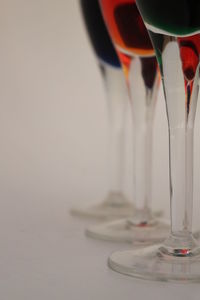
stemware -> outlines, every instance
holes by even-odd
[[[132,217],[117,220],[88,228],[86,232],[91,237],[115,241],[122,241],[138,243],[150,243],[153,241],[159,241],[164,239],[168,233],[168,224],[162,220],[157,219],[152,213],[151,204],[152,185],[151,181],[152,177],[152,146],[153,124],[154,114],[160,79],[156,58],[150,39],[144,24],[137,8],[135,0],[101,0],[100,2],[104,18],[108,29],[123,67],[125,77],[128,88],[131,104],[134,128],[134,182],[134,193],[133,197],[136,207]]]
[[[83,18],[90,40],[97,58],[97,61],[101,71],[107,97],[107,103],[109,122],[109,131],[110,129],[108,146],[109,154],[108,164],[109,184],[109,190],[105,200],[98,204],[87,207],[75,207],[71,209],[71,213],[74,215],[99,218],[113,218],[131,215],[134,209],[134,205],[128,201],[124,191],[124,175],[125,155],[124,151],[125,143],[125,135],[124,131],[125,127],[125,118],[128,101],[128,95],[123,75],[121,71],[121,66],[118,57],[111,41],[104,22],[99,5],[98,0],[80,0],[80,5]]]
[[[157,0],[136,0],[142,16],[149,31],[155,49],[161,72],[165,97],[169,131],[170,171],[170,191],[171,213],[171,230],[169,236],[162,244],[144,248],[142,251],[135,250],[113,253],[109,259],[109,265],[115,270],[122,273],[136,277],[164,281],[176,281],[181,282],[200,281],[200,247],[192,232],[193,190],[193,137],[195,117],[199,88],[200,27],[200,3],[198,0],[190,1],[179,1],[169,0],[165,1]]]

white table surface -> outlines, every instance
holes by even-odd
[[[108,181],[106,166],[106,147],[107,125],[106,106],[101,78],[95,59],[87,39],[78,9],[78,0],[0,0],[0,148],[0,300],[130,300],[135,299],[144,300],[167,299],[194,300],[200,298],[200,285],[181,285],[145,282],[126,277],[109,270],[106,264],[108,255],[114,250],[125,249],[130,246],[92,240],[83,235],[84,228],[92,222],[70,217],[68,211],[72,205],[95,203],[103,199],[107,191]],[[155,120],[154,157],[153,206],[158,209],[162,208],[167,215],[169,211],[168,166],[168,147],[167,124],[163,97],[161,93]],[[196,129],[194,202],[197,225],[199,225],[200,164],[199,155],[200,148],[199,137],[200,116],[198,108]],[[130,176],[126,175],[126,185],[127,195],[131,198],[132,181]]]
[[[195,300],[199,299],[200,286],[196,284],[185,285],[164,283],[150,282],[138,280],[113,272],[107,267],[106,263],[108,255],[114,250],[131,248],[131,246],[93,240],[85,237],[82,230],[91,222],[80,220],[76,218],[69,217],[64,206],[57,206],[51,203],[50,208],[47,204],[41,211],[37,202],[35,207],[30,207],[28,204],[24,207],[25,211],[20,209],[16,205],[14,216],[6,217],[2,218],[2,214],[9,216],[10,206],[5,210],[1,210],[1,218],[0,235],[1,241],[0,272],[0,293],[1,299],[17,299],[26,300],[38,299],[45,300],[61,299],[80,300],[93,299],[98,300],[103,299],[107,300],[114,299],[119,300],[144,299],[148,299],[152,300],[156,298],[165,300],[172,299],[188,300],[189,299]],[[24,211],[26,215],[24,218]]]

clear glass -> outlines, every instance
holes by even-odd
[[[105,200],[98,204],[88,207],[81,207],[73,208],[70,212],[74,215],[107,219],[117,218],[132,215],[134,210],[134,204],[129,202],[126,197],[124,191],[124,179],[125,155],[124,151],[125,145],[125,119],[127,110],[128,98],[126,86],[121,68],[112,66],[102,61],[99,61],[100,68],[102,73],[107,99],[107,103],[109,123],[108,158],[108,164],[107,162],[108,170],[109,190]]]
[[[152,204],[152,141],[154,116],[158,90],[159,88],[160,77],[154,51],[145,27],[141,24],[142,20],[136,7],[131,12],[131,7],[135,1],[125,0],[111,0],[110,2],[104,0],[100,1],[104,17],[122,64],[129,93],[132,111],[134,134],[133,138],[134,148],[134,190],[133,199],[136,207],[132,216],[88,228],[86,232],[88,236],[114,241],[128,242],[138,244],[148,244],[154,241],[162,241],[167,235],[169,231],[169,227],[167,223],[155,217],[151,210]],[[115,31],[123,31],[122,37],[130,47],[119,45],[120,40]],[[138,28],[138,32],[131,32],[129,27]],[[127,42],[127,35],[133,34],[132,40]],[[142,38],[143,44],[138,44],[138,39]],[[137,50],[133,47],[136,43]],[[119,19],[118,24],[115,18]],[[125,24],[129,24],[128,28]]]
[[[109,129],[110,133],[109,138],[109,158],[107,164],[108,165],[109,183],[108,192],[104,200],[98,204],[87,207],[81,207],[73,208],[70,212],[74,215],[99,218],[116,218],[131,215],[134,208],[133,204],[129,202],[126,198],[123,187],[124,173],[124,149],[125,145],[124,124],[128,100],[127,91],[125,87],[125,81],[122,75],[120,62],[117,55],[110,38],[102,16],[98,0],[80,0],[80,7],[85,27],[90,41],[96,56],[102,75],[106,92],[109,120]]]
[[[137,0],[138,5],[148,28],[155,48],[160,66],[162,76],[165,95],[169,129],[170,175],[171,230],[168,238],[160,245],[149,247],[143,249],[118,252],[112,254],[109,259],[109,264],[111,268],[119,272],[135,277],[152,280],[185,282],[200,281],[200,247],[192,232],[193,192],[193,138],[195,115],[199,90],[200,24],[199,18],[200,10],[199,1],[187,2],[178,5],[176,1],[168,0],[165,5],[160,6],[161,1],[155,0]],[[187,16],[183,13],[187,10]]]

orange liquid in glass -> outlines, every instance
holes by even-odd
[[[111,36],[114,43],[118,51],[121,53],[133,56],[141,56],[146,57],[155,55],[148,33],[141,17],[137,8],[135,0],[101,0],[101,5],[104,17]]]

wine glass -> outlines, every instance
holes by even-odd
[[[128,96],[124,78],[121,70],[121,66],[119,60],[109,36],[103,19],[99,5],[98,0],[81,0],[80,5],[85,25],[99,65],[104,83],[107,97],[107,104],[109,120],[109,150],[108,171],[110,179],[109,185],[109,190],[105,200],[98,204],[87,207],[76,207],[71,209],[71,213],[74,215],[99,218],[110,218],[121,217],[131,215],[134,209],[134,205],[128,201],[124,191],[124,175],[125,155],[124,151],[125,141],[125,119],[128,101]]]
[[[136,0],[139,9],[148,29],[155,49],[161,72],[165,96],[169,130],[170,174],[171,230],[168,238],[160,245],[155,245],[151,247],[147,247],[139,251],[118,252],[111,255],[109,259],[109,265],[116,271],[140,278],[164,281],[174,281],[181,282],[200,281],[200,247],[192,232],[193,190],[193,137],[195,117],[199,88],[199,77],[200,37],[200,3],[198,0],[190,1],[179,1],[169,0],[165,1],[157,0]]]
[[[134,187],[134,194],[133,198],[135,202],[136,208],[133,213],[133,216],[98,225],[93,226],[87,229],[86,234],[92,237],[115,241],[125,241],[137,244],[152,243],[152,241],[160,241],[164,239],[168,233],[169,229],[168,224],[162,220],[157,219],[152,213],[151,204],[152,185],[151,181],[152,177],[152,147],[153,121],[160,78],[156,58],[150,39],[144,24],[137,8],[135,0],[101,0],[100,2],[104,18],[122,65],[127,84],[131,102],[134,127],[134,169],[135,173],[134,178],[135,182]]]

